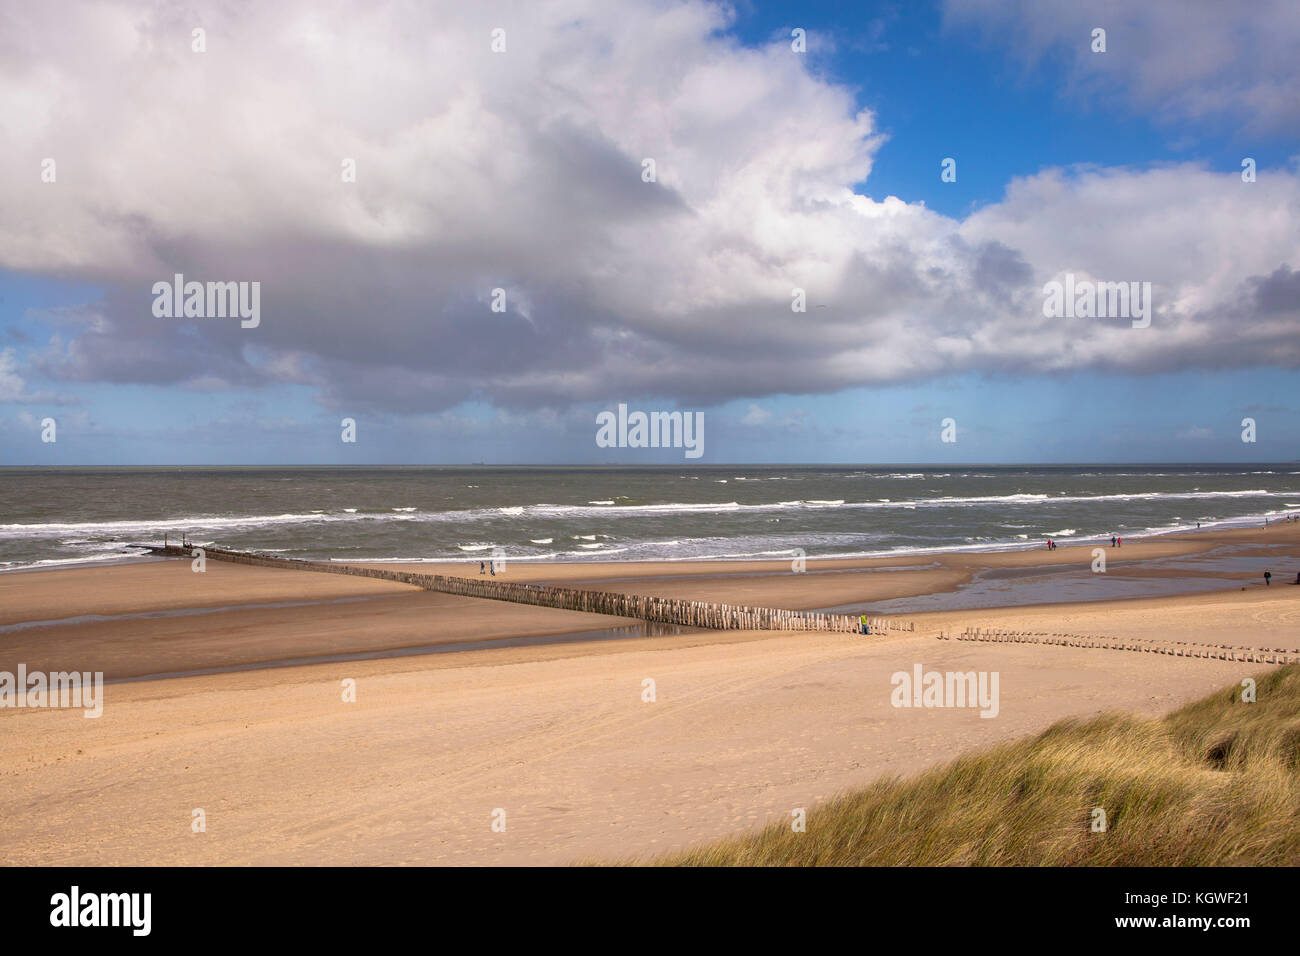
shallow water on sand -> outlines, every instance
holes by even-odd
[[[1106,573],[1093,573],[1087,558],[1079,566],[993,569],[978,572],[967,582],[953,591],[825,608],[836,613],[898,614],[1014,606],[1087,602],[1192,594],[1263,584],[1263,571],[1272,570],[1274,587],[1294,581],[1295,561],[1273,555],[1252,554],[1247,546],[1228,546],[1211,550],[1203,555],[1144,560],[1139,564],[1122,564],[1122,548],[1108,554],[1111,565]]]

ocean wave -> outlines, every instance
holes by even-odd
[[[78,532],[110,534],[120,537],[131,534],[145,534],[196,529],[210,530],[257,528],[281,524],[302,524],[329,520],[330,516],[310,513],[288,513],[277,515],[211,516],[189,516],[174,518],[146,519],[124,519],[94,522],[56,522],[25,524],[0,524],[0,537],[24,537],[64,535]]]
[[[51,568],[109,561],[126,563],[142,557],[148,557],[147,552],[139,551],[123,551],[119,549],[112,553],[96,554],[83,554],[75,557],[41,559],[25,562],[2,562],[0,565],[9,570],[24,570],[38,568]]]
[[[585,559],[596,557],[604,557],[610,555],[627,552],[628,548],[610,548],[606,547],[598,551],[559,551],[553,553],[552,558],[557,559],[561,559],[567,557],[579,557]]]
[[[130,538],[161,537],[166,533],[184,532],[218,538],[236,533],[313,524],[411,522],[474,524],[522,517],[541,520],[598,517],[601,521],[625,517],[652,516],[783,513],[833,508],[848,511],[901,510],[991,507],[1055,506],[1059,504],[1104,504],[1108,502],[1198,500],[1292,497],[1295,491],[1271,492],[1262,488],[1236,491],[1145,492],[1049,496],[1041,493],[1018,493],[1006,495],[954,496],[849,502],[842,499],[785,500],[774,502],[669,502],[646,504],[596,505],[569,505],[550,503],[472,509],[359,513],[355,507],[331,513],[304,512],[267,515],[197,515],[163,518],[138,518],[101,521],[14,523],[0,524],[0,539],[33,538],[74,538],[97,534],[121,541]]]
[[[1043,532],[1009,534],[981,518],[970,528],[944,530],[930,522],[914,523],[892,530],[882,527],[871,531],[851,530],[853,523],[835,524],[836,530],[805,530],[795,534],[755,530],[763,525],[754,523],[734,534],[724,525],[708,536],[663,538],[663,531],[607,542],[608,534],[560,535],[512,545],[511,539],[485,535],[476,539],[405,546],[400,538],[387,539],[400,553],[425,552],[408,558],[379,555],[375,544],[355,544],[346,534],[287,549],[307,559],[369,563],[445,563],[473,566],[486,557],[485,551],[501,545],[510,560],[536,562],[574,560],[661,560],[665,561],[730,560],[770,560],[789,556],[793,547],[803,548],[811,558],[845,559],[894,557],[943,553],[1015,551],[1042,548]],[[136,554],[116,543],[69,537],[63,540],[88,541],[73,546],[84,553],[33,555],[42,559],[19,566],[13,561],[0,563],[0,570],[11,571],[95,562],[133,560]],[[1154,538],[1195,528],[1195,521],[1169,524],[1170,517],[1152,515],[1148,527],[1142,527],[1127,514],[1114,523],[1126,539]],[[1219,518],[1201,517],[1202,529],[1257,526],[1265,516],[1254,514]],[[1071,545],[1108,541],[1110,533],[1063,527],[1049,535],[1054,538],[1074,537]],[[242,546],[263,551],[281,550],[260,546],[275,541],[257,542]],[[566,548],[549,546],[570,537],[574,541]],[[1295,513],[1293,508],[1278,513]]]

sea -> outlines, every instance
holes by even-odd
[[[136,544],[176,540],[321,560],[388,562],[478,562],[497,555],[516,561],[601,561],[882,557],[954,550],[997,550],[1042,547],[1046,539],[1077,543],[1163,534],[1203,527],[1246,527],[1300,513],[1300,462],[1258,465],[1046,466],[782,466],[544,467],[524,466],[0,468],[0,571],[144,559]]]

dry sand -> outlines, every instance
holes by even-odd
[[[556,863],[667,851],[774,820],[882,775],[909,773],[987,743],[1039,731],[1058,718],[1116,709],[1155,715],[1268,666],[1053,646],[969,644],[934,640],[938,630],[970,625],[1300,648],[1300,592],[1280,562],[1274,585],[1183,597],[913,615],[918,631],[901,636],[704,632],[669,637],[550,645],[288,667],[109,685],[102,718],[86,720],[78,710],[0,710],[0,853],[7,864],[308,863]],[[208,608],[197,615],[83,621],[0,633],[0,669],[100,669],[118,677],[509,635],[557,633],[626,623],[611,618],[439,595],[368,579],[218,564],[199,576],[183,561],[0,576],[0,623]],[[980,568],[1089,561],[1090,549],[918,557],[922,570],[880,571],[907,561],[809,563],[809,571],[858,569],[851,573],[769,574],[785,564],[510,565],[508,580],[589,581],[683,596],[808,608],[951,587]],[[894,709],[889,675],[917,664],[936,670],[996,670],[1000,675],[1000,714],[985,720],[974,710]],[[1296,564],[1300,525],[1127,542],[1122,561],[1193,552],[1224,542],[1257,543]],[[341,681],[356,680],[357,702],[343,702]],[[206,811],[206,833],[190,830],[195,808]],[[505,833],[491,830],[496,808],[506,811]],[[654,680],[655,701],[643,701],[645,679]]]

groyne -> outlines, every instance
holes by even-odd
[[[635,595],[581,588],[508,582],[495,578],[485,579],[402,571],[333,562],[313,561],[218,548],[166,544],[161,546],[141,545],[156,554],[186,558],[194,557],[199,550],[205,559],[260,566],[369,577],[402,583],[428,590],[474,598],[505,601],[700,628],[730,630],[826,631],[861,633],[860,616],[705,602],[666,597]],[[914,630],[914,623],[885,618],[868,618],[869,633]]]
[[[942,633],[936,636],[940,639],[987,643],[1025,643],[1084,648],[1099,648],[1184,657],[1240,662],[1282,664],[1300,662],[1300,652],[1285,648],[1262,648],[1239,645],[1201,643],[1171,639],[1117,638],[1104,635],[1052,633],[1022,631],[999,628],[967,628],[959,633]]]

